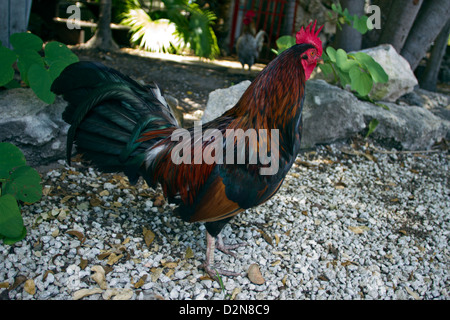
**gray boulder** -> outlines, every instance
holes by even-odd
[[[407,60],[400,55],[390,44],[386,44],[371,48],[362,51],[369,55],[377,62],[381,65],[389,77],[389,81],[386,84],[380,83],[375,84],[369,96],[375,100],[380,100],[394,102],[403,95],[413,91],[414,87],[418,85],[418,82]]]
[[[69,125],[62,120],[61,115],[67,103],[58,97],[53,105],[48,105],[37,98],[31,89],[20,88],[0,91],[0,141],[13,143],[23,151],[29,165],[34,166],[45,165],[60,159],[65,159],[66,136]]]
[[[202,117],[202,122],[205,123],[214,119],[223,114],[227,110],[233,107],[238,101],[248,87],[252,83],[248,80],[246,80],[228,88],[222,89],[218,89],[210,93],[205,110]]]
[[[379,124],[371,137],[388,147],[409,150],[424,150],[429,148],[435,143],[448,136],[450,131],[450,121],[437,115],[425,107],[404,104],[385,103],[390,110],[385,109],[377,105],[359,100],[351,93],[336,86],[331,85],[322,80],[308,80],[306,87],[306,94],[303,112],[303,127],[302,148],[310,148],[320,144],[325,144],[347,139],[358,134],[365,134],[372,119],[377,119]],[[239,99],[250,83],[248,81],[226,89],[221,89],[211,92],[203,118],[212,119],[220,115],[233,106]]]

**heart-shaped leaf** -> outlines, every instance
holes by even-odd
[[[3,193],[12,195],[18,200],[29,203],[33,203],[37,201],[41,198],[42,194],[42,188],[40,184],[41,180],[38,172],[34,169],[28,166],[21,166],[13,171],[10,176],[8,181],[4,184]]]
[[[14,75],[14,70],[12,66],[12,64],[16,61],[17,57],[15,53],[9,49],[5,47],[0,46],[0,86],[3,86],[8,83],[13,79]]]
[[[10,143],[4,142],[0,142],[0,179],[9,179],[11,173],[15,168],[26,165],[26,161],[25,157],[20,149],[14,145]]]
[[[0,235],[7,238],[19,238],[21,235],[24,227],[22,218],[16,199],[11,195],[7,194],[0,197]]]

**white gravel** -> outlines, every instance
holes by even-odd
[[[357,147],[359,154],[349,145],[338,144],[301,154],[277,195],[265,204],[238,216],[223,231],[224,239],[230,243],[245,242],[249,245],[238,249],[236,259],[216,251],[216,259],[224,268],[243,273],[237,277],[222,277],[223,287],[218,282],[206,279],[200,267],[205,255],[205,228],[200,224],[188,224],[170,215],[173,207],[161,201],[160,190],[147,189],[141,182],[130,188],[122,176],[101,174],[92,169],[62,167],[42,175],[45,194],[39,203],[24,206],[22,210],[28,233],[26,239],[12,246],[0,244],[0,299],[73,299],[86,292],[90,294],[80,299],[196,299],[200,300],[231,299],[243,300],[274,299],[449,299],[449,233],[450,227],[449,157],[447,152],[414,154],[373,152],[375,159],[361,154],[377,149],[372,145]],[[258,264],[265,281],[262,285],[252,284],[246,272],[252,263]],[[106,272],[103,287],[91,277],[96,273],[91,269],[100,264]],[[150,230],[144,238],[143,230]]]

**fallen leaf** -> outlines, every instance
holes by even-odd
[[[116,255],[115,253],[111,253],[108,258],[107,264],[110,265],[112,265],[118,262],[124,255],[122,254]]]
[[[0,284],[0,288],[8,288],[9,286],[9,282],[1,282]]]
[[[105,252],[98,255],[97,257],[99,260],[103,260],[109,256],[109,254],[110,256],[112,252],[108,251],[109,252]]]
[[[60,202],[62,204],[63,204],[75,196],[72,195],[68,195],[64,197],[63,197]]]
[[[287,275],[285,275],[281,281],[284,287],[286,285],[287,277]]]
[[[135,288],[137,289],[141,287],[143,285],[144,285],[146,280],[148,276],[147,274],[144,274],[134,285]]]
[[[152,231],[144,227],[143,226],[143,230],[144,240],[147,246],[150,247],[151,243],[154,241],[155,235]]]
[[[405,230],[399,230],[399,233],[401,233],[406,236],[407,235],[407,231]]]
[[[83,270],[85,269],[88,264],[88,260],[86,259],[80,258],[80,262],[79,267]]]
[[[153,268],[151,269],[152,275],[152,282],[156,282],[159,278],[163,270],[162,268]]]
[[[272,241],[273,241],[271,237],[265,232],[263,230],[257,229],[257,230],[268,243],[272,245]]]
[[[90,200],[90,204],[92,207],[96,207],[101,205],[101,200],[96,197],[95,198],[91,198]]]
[[[78,300],[84,297],[95,294],[102,293],[103,291],[103,290],[99,288],[95,288],[93,289],[82,289],[77,291],[73,294],[73,298],[74,300]]]
[[[345,267],[349,266],[350,265],[358,265],[358,263],[348,260],[341,263],[341,265]]]
[[[407,286],[405,286],[406,291],[416,300],[420,300],[421,299],[419,295]]]
[[[33,295],[36,293],[36,288],[35,283],[33,279],[30,279],[26,280],[24,285],[24,289],[28,294]]]
[[[271,262],[271,266],[273,266],[277,265],[281,263],[281,260],[278,260],[274,261],[272,264]]]
[[[186,260],[194,257],[194,254],[191,248],[189,247],[187,247],[185,255],[185,258]]]
[[[66,232],[67,234],[77,237],[80,242],[83,243],[84,243],[85,239],[85,237],[83,233],[79,231],[75,230],[70,230]]]
[[[231,300],[235,300],[236,296],[241,292],[241,288],[237,287],[235,287],[232,292],[231,296]]]
[[[365,231],[370,230],[367,226],[348,226],[348,230],[349,229],[356,234],[361,234]]]
[[[178,263],[176,262],[164,262],[166,263],[162,263],[163,267],[170,268],[168,269],[173,269],[177,267]]]
[[[252,283],[254,283],[259,285],[264,283],[265,281],[260,271],[260,269],[258,265],[256,264],[252,264],[249,266],[248,273],[248,277]]]
[[[275,241],[276,245],[278,245],[280,241],[280,237],[276,234],[273,236],[275,237]]]
[[[94,273],[91,277],[99,286],[102,289],[107,289],[107,285],[105,275],[105,271],[102,266],[98,265],[96,265],[91,268],[91,269]]]
[[[109,196],[110,194],[108,190],[104,190],[100,192],[99,195],[103,197],[104,196]]]
[[[10,291],[15,289],[20,285],[26,281],[27,279],[26,277],[22,275],[18,275],[14,280],[14,282],[10,288],[9,289]]]

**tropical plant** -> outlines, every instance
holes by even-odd
[[[13,88],[20,87],[19,83],[14,80],[14,70],[13,65],[16,61],[22,81],[31,88],[38,98],[49,104],[53,103],[55,99],[55,94],[50,91],[51,86],[53,82],[68,65],[78,61],[78,57],[74,54],[62,43],[55,41],[47,43],[43,49],[43,41],[37,36],[31,33],[16,33],[10,36],[10,42],[13,46],[13,50],[0,45],[0,86],[4,86],[8,88]]]
[[[163,51],[172,50],[179,51],[183,44],[187,44],[196,56],[213,59],[219,54],[219,49],[216,38],[212,26],[216,17],[212,11],[207,10],[203,10],[195,3],[185,0],[161,0],[164,4],[164,8],[148,12],[144,10],[141,4],[132,0],[132,5],[128,11],[124,16],[122,23],[128,25],[132,28],[132,40],[139,43],[140,46],[146,48],[153,48],[155,42],[151,33],[147,31],[152,30],[152,24],[157,23],[157,20],[166,19],[175,25],[175,30],[174,34],[179,41],[176,43],[172,42],[169,46],[164,44],[161,49]]]
[[[30,204],[39,200],[42,195],[42,188],[40,184],[41,180],[40,176],[36,170],[26,165],[26,160],[21,150],[11,143],[3,142],[0,145],[0,238],[7,244],[12,244],[23,239],[27,232],[20,212],[21,204],[26,203]]]

